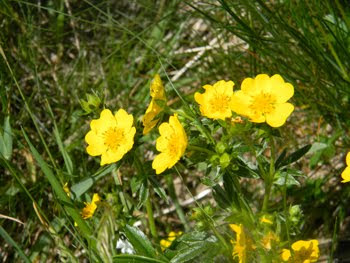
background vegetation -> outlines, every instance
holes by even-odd
[[[296,88],[293,103],[298,106],[287,124],[279,130],[286,139],[277,151],[298,149],[306,144],[313,144],[314,150],[296,165],[306,175],[299,178],[300,183],[287,187],[289,201],[302,206],[304,224],[299,229],[306,237],[313,236],[324,242],[323,253],[326,257],[335,255],[338,242],[348,238],[349,230],[348,185],[340,185],[340,174],[345,165],[344,157],[349,148],[348,131],[349,124],[350,58],[350,7],[347,1],[292,1],[287,0],[271,1],[181,1],[177,0],[101,1],[33,1],[3,0],[0,4],[0,57],[1,136],[0,183],[0,235],[6,240],[0,248],[0,259],[4,261],[17,261],[20,257],[43,262],[73,255],[78,259],[89,258],[88,248],[80,236],[73,232],[62,203],[58,202],[59,193],[53,192],[52,183],[53,177],[63,185],[66,181],[72,186],[95,174],[99,179],[90,186],[90,192],[99,192],[110,203],[100,211],[102,218],[96,233],[112,248],[119,237],[107,229],[135,221],[131,214],[142,219],[143,231],[149,233],[144,217],[145,209],[143,205],[149,195],[156,197],[155,210],[159,213],[170,206],[154,191],[138,190],[145,185],[134,180],[135,168],[125,165],[120,169],[99,169],[99,162],[86,155],[84,139],[90,119],[98,117],[98,112],[91,108],[91,114],[82,103],[82,99],[87,100],[87,94],[94,94],[102,99],[102,104],[113,109],[126,108],[140,121],[149,101],[149,83],[155,73],[161,73],[171,105],[180,105],[175,88],[190,101],[201,86],[222,79],[233,79],[238,87],[244,78],[262,73],[281,75]],[[155,178],[153,187],[157,189],[157,180],[165,189],[171,197],[176,192],[181,202],[190,198],[188,191],[195,195],[203,191],[200,174],[184,178],[187,188],[183,187],[184,182],[176,180],[174,189],[162,176]],[[170,212],[156,218],[160,238],[173,229],[184,230],[183,218],[179,212]],[[253,203],[262,193],[259,187],[251,187],[249,179],[242,182]],[[143,162],[149,166],[153,156],[147,147],[140,147],[140,155],[145,156]],[[195,204],[183,207],[188,222]],[[154,134],[137,143],[153,144]],[[210,194],[202,203],[208,204],[211,198]],[[132,163],[130,155],[125,162]],[[42,162],[38,161],[37,155],[42,156]],[[107,213],[112,208],[114,215]]]

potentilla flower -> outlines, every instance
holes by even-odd
[[[150,94],[152,98],[152,99],[148,107],[142,120],[143,124],[144,127],[143,132],[144,135],[148,133],[156,126],[159,121],[158,115],[163,111],[164,106],[159,103],[160,101],[164,101],[164,105],[166,102],[166,98],[163,84],[162,83],[160,76],[156,74],[153,79],[150,86]]]
[[[241,89],[233,94],[231,102],[231,109],[238,114],[248,117],[252,122],[261,123],[265,122],[273,127],[281,127],[294,109],[293,105],[286,102],[294,95],[294,88],[290,83],[286,83],[280,75],[276,74],[271,77],[265,74],[258,74],[255,79],[249,78],[244,79],[241,86]]]
[[[89,203],[85,202],[85,207],[83,209],[81,213],[83,219],[87,219],[92,217],[95,212],[95,211],[97,208],[97,204],[100,200],[100,198],[98,194],[96,192],[93,196],[91,203]]]
[[[264,215],[260,218],[260,222],[263,223],[272,225],[274,223],[265,215]]]
[[[350,152],[348,152],[346,158],[346,164],[347,166],[342,173],[341,176],[344,179],[340,182],[345,183],[350,182]]]
[[[163,239],[160,241],[160,245],[163,252],[166,248],[167,248],[171,246],[172,242],[179,236],[183,234],[182,233],[181,231],[177,232],[171,231],[169,234],[167,239]]]
[[[161,173],[165,170],[174,166],[183,155],[187,146],[187,136],[183,127],[178,119],[177,114],[174,114],[174,116],[170,116],[169,123],[163,123],[159,126],[159,130],[160,136],[156,142],[156,149],[161,152],[160,154],[155,157],[152,164],[152,168],[155,169],[157,174]]]
[[[248,253],[253,250],[255,249],[255,248],[252,241],[246,234],[244,230],[244,228],[242,224],[238,225],[234,224],[229,224],[230,228],[236,233],[236,241],[234,241],[230,240],[233,245],[233,252],[232,254],[233,258],[237,257],[238,255],[239,263],[243,263],[247,262]]]
[[[133,116],[122,109],[119,109],[114,116],[109,109],[104,109],[101,113],[99,119],[91,121],[90,125],[91,129],[85,136],[85,141],[89,144],[86,149],[89,155],[93,156],[97,156],[101,155],[101,166],[119,161],[132,147],[134,142],[134,137],[136,130],[133,126]]]
[[[223,120],[232,116],[231,108],[230,107],[230,103],[233,93],[233,89],[234,83],[231,81],[227,81],[221,80],[212,85],[204,85],[205,92],[203,94],[196,92],[194,96],[195,100],[200,106],[200,110],[202,115],[212,119],[219,119]]]
[[[261,243],[264,248],[268,250],[272,250],[271,249],[275,243],[279,242],[279,237],[274,233],[270,231],[262,238]]]
[[[319,255],[318,240],[310,240],[308,241],[300,240],[292,244],[292,249],[293,253],[288,249],[283,249],[281,256],[282,260],[286,262],[295,263],[306,263],[317,262]]]
[[[66,182],[63,187],[63,189],[67,195],[69,198],[70,196],[70,190],[68,186],[68,182]]]

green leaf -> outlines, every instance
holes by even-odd
[[[149,195],[148,184],[147,185],[147,180],[145,179],[141,185],[139,192],[139,202],[137,206],[138,209],[140,209],[146,201]]]
[[[72,192],[74,197],[77,198],[78,198],[83,194],[98,180],[111,172],[115,169],[117,169],[120,167],[121,163],[122,162],[119,162],[116,164],[111,165],[106,168],[103,168],[93,175],[89,177],[84,179],[78,183],[73,185],[71,188],[71,192]]]
[[[69,175],[72,175],[73,173],[73,164],[71,159],[64,146],[62,141],[57,127],[55,121],[54,123],[54,135],[60,151],[64,160],[65,166]]]
[[[300,186],[300,185],[299,181],[296,180],[293,175],[287,172],[282,172],[280,173],[276,173],[276,178],[274,182],[275,185],[284,186],[284,185],[288,186],[295,185]]]
[[[8,116],[6,116],[4,121],[3,134],[0,131],[0,154],[7,160],[9,160],[11,158],[12,152],[12,132],[10,124],[10,117]]]
[[[156,258],[156,250],[153,248],[151,243],[143,232],[136,227],[126,225],[124,229],[125,233],[126,236],[129,242],[131,243],[137,254],[148,257],[152,258]]]
[[[26,256],[24,252],[20,247],[11,237],[1,225],[0,228],[0,234],[5,241],[10,245],[14,247],[17,251],[19,255],[22,259],[24,262],[29,263],[31,262],[29,258]]]
[[[214,242],[204,241],[200,241],[196,242],[193,242],[189,244],[190,245],[182,249],[178,250],[177,254],[172,258],[170,262],[173,263],[179,263],[188,262],[196,258],[201,255],[205,252],[209,250],[213,247]]]
[[[278,167],[276,166],[277,170],[279,168],[287,165],[297,161],[298,160],[303,156],[310,150],[311,146],[310,144],[299,149],[291,154],[281,162],[280,163]]]
[[[165,263],[170,261],[168,261],[160,260],[148,257],[137,255],[128,255],[124,254],[126,255],[118,255],[113,257],[113,262],[120,263]]]
[[[307,153],[310,154],[314,154],[314,153],[324,149],[328,147],[329,146],[325,143],[316,142],[314,143],[313,143],[311,147]]]
[[[168,204],[169,201],[167,195],[165,191],[153,175],[152,175],[148,177],[149,181],[151,184],[153,188],[153,189],[158,196],[164,200]]]
[[[92,232],[90,228],[87,224],[82,218],[79,212],[75,207],[71,200],[63,189],[63,186],[59,182],[47,163],[43,159],[31,142],[24,130],[22,129],[23,134],[35,159],[40,167],[45,176],[48,180],[54,191],[57,195],[66,209],[68,213],[78,225],[87,240],[94,242],[92,239]]]

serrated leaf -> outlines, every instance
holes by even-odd
[[[138,209],[140,209],[146,201],[149,195],[148,184],[147,185],[147,180],[144,180],[140,187],[139,194],[139,202],[137,206]]]
[[[181,263],[188,262],[196,258],[202,254],[202,253],[207,251],[212,248],[213,242],[203,241],[200,241],[196,242],[190,243],[188,247],[179,250],[175,256],[169,261],[172,263]]]
[[[300,186],[300,184],[294,177],[294,176],[286,172],[282,172],[274,182],[275,185],[284,186],[284,185],[288,186],[295,185]]]
[[[137,254],[148,257],[152,258],[156,258],[156,251],[152,246],[151,242],[149,241],[147,237],[141,230],[136,227],[126,225],[124,229],[125,233],[126,236],[129,242],[131,243]]]

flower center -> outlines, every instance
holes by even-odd
[[[178,136],[172,135],[168,140],[168,153],[172,158],[176,158],[179,154],[179,141],[177,137]]]
[[[229,105],[229,100],[230,100],[228,96],[221,94],[217,94],[210,100],[210,104],[213,112],[217,112],[224,113],[227,109]]]
[[[116,151],[120,144],[125,140],[125,136],[124,135],[123,130],[119,129],[115,127],[110,127],[104,134],[104,144],[110,149],[114,151]]]
[[[263,93],[263,92],[259,94],[252,98],[252,102],[250,106],[250,108],[253,112],[257,114],[260,113],[267,114],[271,113],[274,109],[275,108],[274,104],[276,103],[276,98],[272,95],[267,93]]]

